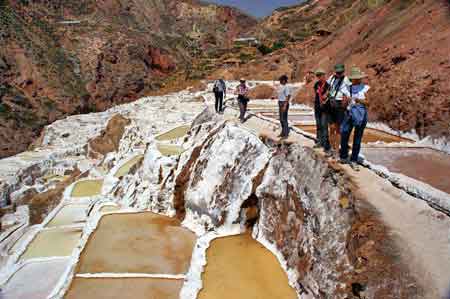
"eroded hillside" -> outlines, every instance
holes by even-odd
[[[38,136],[43,126],[69,114],[103,110],[117,104],[132,101],[142,96],[159,90],[168,84],[179,86],[179,82],[201,77],[203,70],[196,68],[191,61],[208,49],[227,48],[243,29],[255,24],[254,20],[235,9],[203,4],[196,1],[122,1],[118,0],[96,1],[11,1],[0,1],[0,35],[2,46],[0,50],[0,139],[0,156],[7,156],[24,150]]]
[[[450,73],[450,10],[448,1],[435,0],[417,1],[398,0],[388,1],[318,1],[309,1],[305,4],[277,11],[262,22],[254,32],[259,38],[266,39],[266,43],[282,42],[286,47],[248,64],[228,71],[229,77],[250,76],[260,79],[272,80],[285,72],[297,81],[302,81],[309,72],[321,67],[331,72],[335,63],[345,63],[348,68],[356,64],[369,74],[369,83],[372,87],[370,106],[370,119],[387,123],[393,128],[404,131],[415,130],[421,136],[449,136],[450,89],[447,83]],[[312,103],[312,84],[308,84],[305,92],[299,93],[296,102]]]

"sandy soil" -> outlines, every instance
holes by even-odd
[[[68,292],[65,297],[67,299],[121,299],[125,298],[142,299],[178,299],[183,282],[182,280],[149,279],[145,278],[92,278],[88,279],[82,278],[75,278]]]
[[[450,194],[450,179],[449,175],[450,169],[450,155],[433,150],[422,148],[424,149],[414,148],[410,149],[404,148],[364,148],[363,153],[368,160],[373,163],[382,165],[389,169],[390,171],[400,173],[426,183],[434,187]]]
[[[25,259],[48,257],[61,256],[70,256],[73,250],[79,242],[82,233],[81,229],[53,229],[49,230],[45,230],[39,233],[36,237],[30,244],[25,252],[22,256],[21,259],[27,260]]]
[[[178,221],[170,218],[150,213],[138,213],[134,214],[122,214],[108,215],[102,218],[97,229],[91,237],[81,255],[77,273],[136,273],[159,274],[181,274],[186,273],[190,264],[191,256],[195,241],[195,235],[189,231],[179,226]]]
[[[103,180],[87,180],[83,181],[77,182],[72,191],[71,197],[87,197],[99,195],[101,192],[102,187],[103,183]]]
[[[273,298],[293,299],[297,298],[296,292],[289,286],[287,276],[274,255],[251,237],[249,234],[218,239],[213,241],[207,252],[207,264],[205,272],[203,275],[204,288],[199,295],[199,299],[275,299]]]

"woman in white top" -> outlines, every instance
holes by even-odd
[[[370,88],[370,87],[362,82],[363,79],[367,77],[359,68],[353,67],[349,78],[352,83],[349,87],[349,97],[346,97],[346,101],[348,105],[347,112],[343,123],[341,127],[341,141],[340,158],[341,163],[347,164],[350,162],[353,168],[357,169],[358,168],[357,164],[364,132],[368,119],[366,104],[368,100],[367,94]],[[354,138],[351,157],[349,162],[348,157],[349,148],[348,143],[353,129],[355,129]]]

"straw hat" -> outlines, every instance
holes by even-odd
[[[321,68],[318,69],[314,72],[316,76],[317,75],[322,75],[326,74],[325,70]]]
[[[349,76],[350,81],[351,80],[356,79],[362,79],[368,77],[366,76],[368,75],[361,71],[361,69],[357,67],[352,67],[351,72]]]
[[[240,82],[246,82],[246,79],[244,78],[240,78]]]

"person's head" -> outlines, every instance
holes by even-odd
[[[246,79],[245,78],[241,78],[240,80],[240,84],[243,85],[247,84],[246,83]]]
[[[287,84],[288,80],[288,77],[285,75],[284,75],[280,77],[279,80],[280,84],[284,85]]]
[[[352,67],[351,72],[349,76],[349,78],[351,81],[353,85],[358,85],[362,83],[364,78],[368,77],[367,76],[364,72],[362,72],[360,68],[356,67]]]
[[[335,73],[336,77],[340,77],[339,78],[344,76],[345,74],[345,65],[343,64],[336,64],[334,70],[335,68]]]
[[[326,80],[326,72],[322,69],[318,69],[315,71],[315,75],[317,79],[317,80],[322,81]]]

